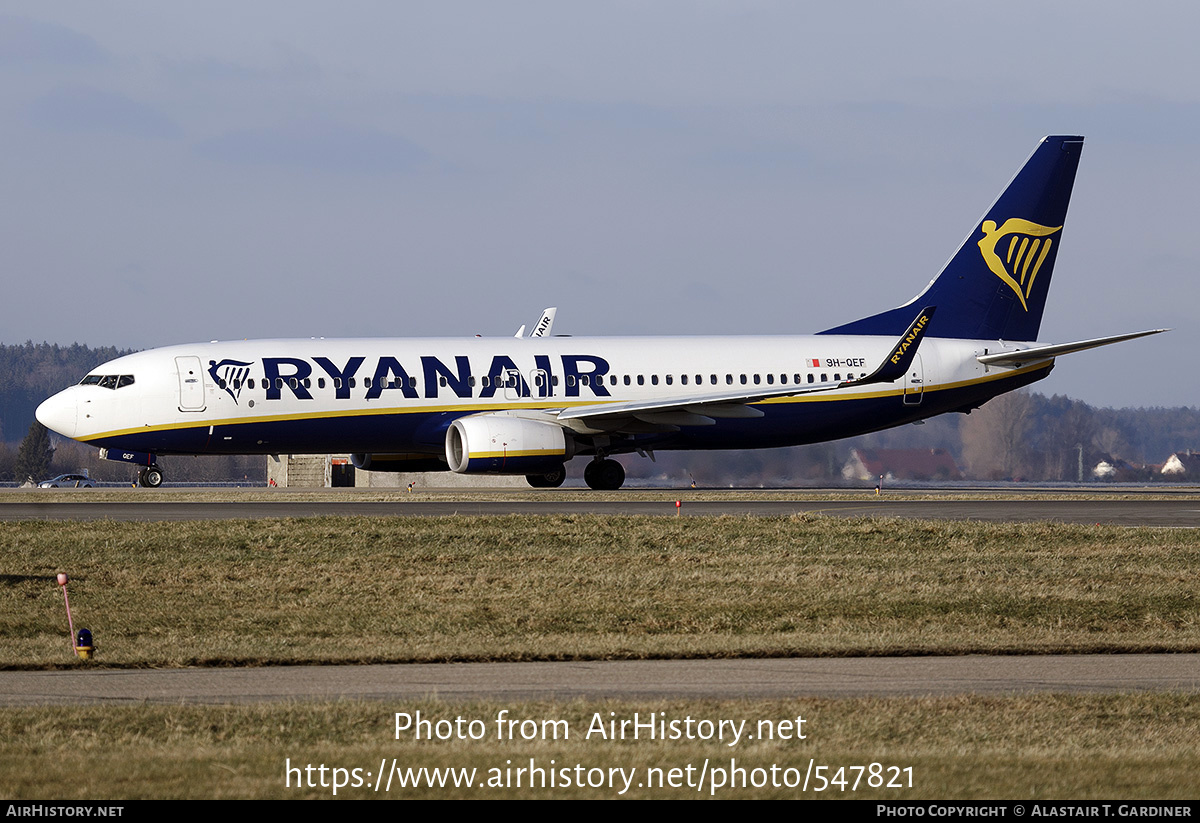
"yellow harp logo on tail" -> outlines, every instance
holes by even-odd
[[[1051,236],[1060,231],[1062,227],[1047,227],[1019,218],[1009,218],[998,228],[993,220],[985,220],[981,227],[984,237],[978,243],[982,255],[989,268],[1014,291],[1024,308],[1028,311],[1026,300],[1031,293],[1036,276],[1048,255],[1054,241]],[[1007,237],[1007,242],[1001,242]]]

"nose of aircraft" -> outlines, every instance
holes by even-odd
[[[70,438],[74,438],[77,432],[77,398],[73,387],[60,392],[41,403],[35,411],[35,415],[38,421],[49,429]]]

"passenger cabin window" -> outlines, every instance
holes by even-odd
[[[651,381],[652,385],[658,385],[659,382],[658,375],[654,374],[656,375],[651,375]]]
[[[627,386],[631,384],[631,379],[630,375],[624,375],[623,379],[623,383]]]
[[[811,384],[815,382],[815,378],[813,374],[809,373],[807,376],[807,382]]]

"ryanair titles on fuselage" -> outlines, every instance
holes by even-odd
[[[405,399],[438,398],[443,393],[461,398],[493,398],[499,390],[521,397],[548,397],[556,395],[560,377],[562,397],[579,397],[583,387],[599,398],[611,396],[602,379],[611,371],[608,361],[601,357],[587,354],[550,356],[538,354],[533,356],[533,368],[521,367],[508,355],[494,355],[482,377],[474,376],[467,356],[454,356],[452,365],[435,356],[415,357],[405,363],[393,356],[379,356],[371,364],[365,356],[353,356],[340,363],[326,357],[265,357],[261,359],[261,384],[267,400],[280,400],[287,391],[298,400],[312,400],[312,381],[327,377],[338,400],[359,396],[369,400],[381,398],[386,391],[398,391]],[[253,385],[254,362],[227,358],[219,361],[208,360],[208,371],[215,383],[237,401],[242,389]]]

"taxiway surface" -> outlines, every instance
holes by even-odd
[[[95,502],[81,501],[40,501],[25,494],[0,501],[0,520],[67,520],[166,521],[334,516],[390,517],[395,516],[617,514],[630,515],[675,516],[675,501],[649,501],[635,497],[600,500],[517,499],[496,501],[430,500],[387,502],[346,500],[316,501],[279,500],[204,502],[144,498],[136,501]],[[1145,499],[1136,497],[1061,499],[893,499],[869,497],[862,500],[797,499],[720,499],[690,500],[683,498],[682,516],[789,516],[806,512],[843,517],[889,517],[996,522],[1029,522],[1042,521],[1129,526],[1200,527],[1200,501],[1186,497],[1175,499]]]
[[[0,671],[0,705],[126,704],[215,704],[348,699],[398,701],[422,698],[517,700],[589,698],[653,699],[677,697],[709,699],[1017,694],[1043,692],[1123,692],[1153,690],[1200,692],[1200,654],[1134,654],[1130,655],[1076,655],[612,661],[375,665],[150,670]]]

